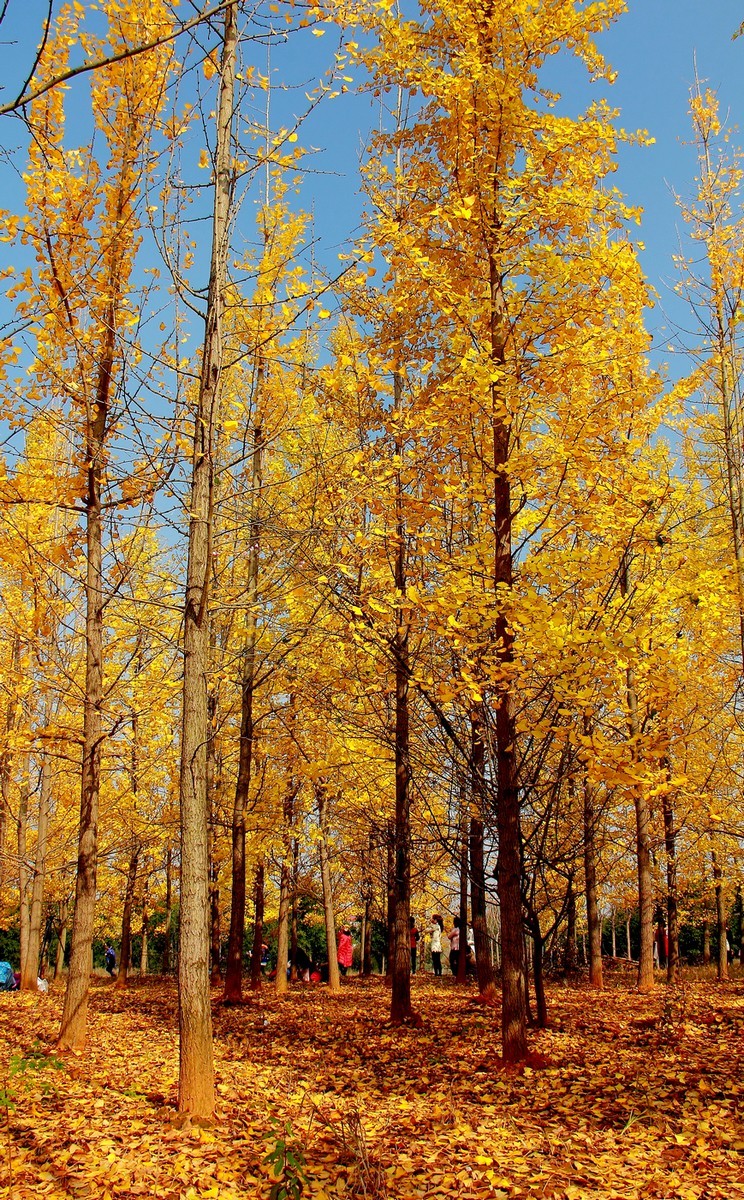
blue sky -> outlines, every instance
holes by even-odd
[[[659,303],[649,317],[660,357],[666,357],[675,322],[683,322],[685,313],[669,289],[674,275],[671,258],[678,246],[679,219],[672,190],[688,195],[694,186],[695,154],[689,143],[688,98],[696,57],[699,76],[719,91],[722,107],[736,124],[744,106],[744,38],[731,40],[744,16],[742,0],[631,0],[629,10],[601,39],[602,50],[618,74],[616,86],[589,85],[583,68],[561,56],[549,68],[549,84],[564,93],[563,109],[576,110],[601,93],[621,110],[620,122],[627,130],[646,128],[656,142],[647,148],[627,147],[622,150],[615,182],[631,203],[644,209],[642,227],[634,232],[646,245],[641,257],[649,280],[659,294]],[[352,88],[347,94],[322,104],[299,135],[304,146],[315,145],[320,151],[311,161],[318,174],[308,177],[302,193],[302,205],[313,209],[316,223],[316,258],[329,274],[357,228],[360,206],[358,166],[367,132],[378,116],[370,98],[355,96]],[[324,37],[311,37],[308,32],[271,52],[274,81],[289,79],[299,87],[273,95],[274,117],[283,119],[304,106],[304,91],[327,66],[339,44],[339,32],[327,25]],[[25,62],[43,11],[42,0],[11,0],[8,19],[0,30],[0,78],[6,99]],[[11,208],[22,203],[18,176],[0,167],[0,203]],[[0,142],[10,149],[22,140],[22,128],[5,117],[0,124]],[[251,210],[256,197],[255,189],[240,217],[239,238],[252,236]],[[84,79],[71,85],[72,112],[86,93]],[[259,69],[265,69],[264,52],[258,47],[248,48]],[[670,329],[664,328],[667,315],[671,318]],[[22,153],[15,164],[22,167]]]

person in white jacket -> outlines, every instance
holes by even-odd
[[[442,973],[441,959],[442,945],[443,920],[440,914],[434,914],[431,919],[430,940],[430,944],[433,972],[435,976],[440,977]]]

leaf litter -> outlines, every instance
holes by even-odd
[[[178,1047],[176,990],[172,982],[149,980],[123,991],[106,982],[92,985],[89,1044],[83,1055],[59,1058],[54,1051],[63,995],[1,995],[0,1051],[4,1074],[0,1087],[0,1199],[132,1200],[145,1196],[165,1200],[267,1200],[277,1186],[271,1162],[302,1163],[297,1185],[306,1200],[416,1200],[439,1197],[461,1200],[648,1200],[733,1200],[744,1195],[744,1137],[741,1064],[744,1053],[744,983],[691,983],[644,997],[617,979],[602,993],[554,984],[548,993],[552,1028],[532,1031],[530,1061],[522,1070],[500,1069],[498,1010],[478,1007],[473,992],[421,977],[413,979],[414,1002],[423,1019],[421,1029],[393,1029],[387,1021],[389,994],[381,980],[348,980],[337,997],[322,986],[301,986],[279,1001],[268,987],[241,1007],[224,1008],[213,991],[214,1040],[218,1105],[213,1122],[196,1122],[177,1112]]]

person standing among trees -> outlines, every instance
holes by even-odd
[[[116,955],[113,947],[109,944],[107,944],[104,953],[104,961],[106,970],[113,979],[114,976],[114,970],[116,962]]]
[[[452,975],[456,977],[458,968],[460,945],[460,917],[454,917],[453,928],[447,935],[450,943],[449,964]]]
[[[441,977],[442,973],[441,959],[443,924],[442,916],[438,914],[433,914],[431,921],[432,921],[430,934],[431,940],[431,950],[432,966],[435,977]]]
[[[353,961],[353,945],[350,931],[347,926],[343,926],[340,933],[339,937],[337,957],[339,968],[342,974],[346,975],[348,969],[351,968]]]

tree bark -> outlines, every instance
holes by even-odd
[[[639,907],[639,931],[640,941],[637,986],[642,993],[654,991],[653,952],[654,922],[653,880],[651,862],[651,815],[647,797],[643,786],[634,786],[633,797],[636,819],[636,843]],[[629,665],[626,670],[626,691],[629,733],[631,741],[631,757],[635,760],[641,731],[636,690],[635,673],[633,666]],[[629,549],[624,554],[620,572],[620,584],[622,596],[627,597],[629,593]]]
[[[251,959],[251,989],[255,991],[261,988],[262,982],[263,934],[264,908],[264,874],[265,870],[263,858],[261,858],[256,867],[254,886],[254,932]]]
[[[254,734],[253,716],[257,633],[257,610],[261,528],[260,519],[260,491],[261,487],[263,434],[260,421],[255,422],[253,432],[250,533],[247,584],[245,642],[242,656],[241,709],[238,768],[232,822],[232,899],[224,999],[229,1003],[239,1003],[242,999],[242,980],[246,893],[246,812],[249,800]],[[259,381],[262,376],[262,366],[259,366]]]
[[[58,943],[55,961],[54,978],[55,980],[61,976],[63,971],[67,936],[68,906],[67,899],[60,901],[59,914]]]
[[[393,910],[393,945],[391,949],[391,1023],[398,1025],[413,1018],[411,1002],[410,907],[411,830],[410,825],[410,794],[411,772],[409,736],[409,625],[407,611],[399,606],[395,611],[395,632],[391,643],[395,665],[395,720],[394,741],[395,763],[395,820]],[[403,480],[400,468],[395,469],[395,520],[396,524],[394,574],[396,594],[405,598],[407,585],[407,538]],[[402,427],[403,392],[401,374],[396,370],[393,378],[395,411],[398,421],[395,440],[396,461],[401,462],[404,446]]]
[[[727,947],[727,926],[723,888],[722,871],[717,856],[714,850],[712,858],[715,893],[716,917],[718,940],[717,975],[718,981],[724,981],[729,979]]]
[[[708,918],[704,918],[702,926],[703,938],[703,965],[709,965],[711,960],[710,933],[710,924]]]
[[[628,961],[632,961],[631,934],[631,918],[630,914],[626,914],[626,957]]]
[[[42,762],[36,856],[33,881],[32,883],[26,968],[21,980],[21,988],[27,990],[36,990],[41,942],[41,931],[43,911],[43,896],[45,880],[46,860],[52,780],[51,761],[48,754],[44,753]]]
[[[467,976],[468,882],[468,816],[466,806],[466,792],[465,783],[463,777],[460,800],[461,806],[459,841],[460,860],[459,867],[459,911],[460,933],[459,944],[460,950],[458,959],[457,980],[458,984],[465,984]]]
[[[30,918],[29,871],[27,857],[28,820],[30,797],[30,752],[25,752],[23,757],[17,826],[17,843],[19,894],[19,921],[21,978],[28,980],[27,989],[36,990],[36,971],[29,972],[27,965],[30,931]]]
[[[299,852],[298,839],[293,839],[292,863],[291,902],[290,947],[290,982],[294,983],[298,981],[297,955],[298,945],[297,933],[298,919],[298,898],[297,894],[298,876],[298,860]]]
[[[601,923],[599,913],[596,868],[597,853],[596,849],[597,831],[597,818],[594,793],[586,773],[583,782],[584,852],[584,863],[587,924],[589,939],[589,986],[600,990],[603,986]]]
[[[527,1011],[524,940],[521,894],[521,871],[520,806],[517,779],[517,735],[509,675],[514,656],[514,639],[505,607],[513,585],[511,484],[509,473],[511,430],[508,408],[504,403],[500,381],[507,366],[506,348],[508,327],[503,282],[496,256],[498,241],[498,219],[495,211],[488,245],[490,359],[493,370],[490,388],[493,465],[493,529],[494,543],[493,582],[498,604],[493,637],[504,678],[498,689],[495,719],[497,758],[497,829],[499,849],[497,875],[502,941],[502,1052],[505,1063],[523,1062],[527,1054]]]
[[[289,945],[289,919],[291,880],[291,871],[288,857],[285,853],[281,868],[277,939],[278,943],[277,954],[277,971],[275,983],[276,994],[280,996],[287,994],[289,986],[288,981]]]
[[[149,881],[147,875],[144,882],[142,905],[141,942],[139,974],[142,979],[148,972],[148,926],[149,916],[148,912],[149,892]]]
[[[372,935],[372,907],[373,893],[371,872],[372,844],[372,835],[370,835],[368,852],[364,856],[363,862],[362,883],[363,914],[361,944],[361,975],[366,978],[371,975],[372,967],[371,955]]]
[[[680,974],[679,926],[678,909],[676,851],[676,831],[675,827],[673,797],[669,792],[665,791],[662,798],[665,841],[667,888],[667,925],[668,943],[667,982],[674,983],[679,982]]]
[[[564,956],[564,971],[574,975],[578,969],[578,954],[576,932],[576,922],[577,918],[576,905],[576,898],[572,873],[568,878],[566,907],[567,921],[567,929]]]
[[[222,326],[229,245],[230,205],[234,179],[232,134],[238,37],[238,3],[226,6],[220,68],[210,274],[202,365],[194,423],[188,557],[184,621],[184,665],[180,786],[181,804],[181,890],[179,972],[179,1027],[180,1031],[179,1110],[208,1118],[214,1109],[214,1074],[209,975],[210,946],[208,896],[208,799],[206,781],[206,746],[209,733],[207,677],[209,661],[209,576],[211,571],[215,453],[223,364]]]
[[[613,905],[611,912],[611,936],[612,956],[613,960],[617,958],[616,931],[616,911]]]
[[[480,998],[485,1003],[491,1004],[495,1001],[496,989],[495,976],[487,924],[484,847],[485,781],[485,749],[483,735],[484,724],[482,706],[478,705],[471,713],[471,759],[473,810],[470,825],[470,879],[472,920],[475,946],[476,968]]]
[[[327,798],[323,784],[316,786],[316,797],[320,830],[319,851],[328,960],[328,981],[331,992],[340,992],[340,977],[338,964],[334,910],[327,842],[328,831],[327,808]]]
[[[141,846],[138,840],[133,837],[131,846],[122,916],[121,937],[117,986],[123,988],[127,986],[129,973],[131,966],[131,927],[132,913],[139,857]]]
[[[166,880],[165,915],[164,942],[162,960],[162,971],[164,975],[169,974],[171,969],[172,930],[172,848],[168,843],[166,854],[165,874]]]

